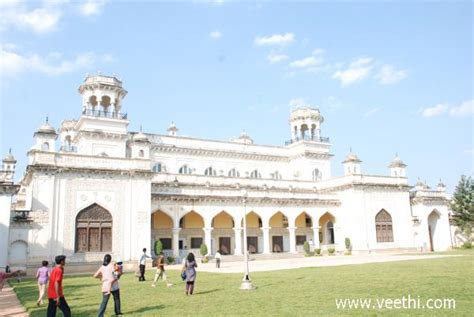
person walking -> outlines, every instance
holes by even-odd
[[[16,277],[17,275],[21,273],[21,271],[19,270],[12,272],[8,269],[8,273],[7,271],[7,267],[6,266],[5,272],[0,272],[0,291],[2,291],[4,284],[6,280],[12,277]]]
[[[42,261],[42,265],[37,271],[36,275],[38,286],[39,292],[39,296],[37,302],[37,306],[42,305],[43,303],[43,299],[48,282],[49,276],[48,261]]]
[[[52,271],[50,275],[48,289],[48,300],[47,317],[55,317],[58,306],[62,312],[64,317],[71,317],[71,311],[65,299],[63,292],[63,288],[62,284],[64,271],[64,267],[66,263],[66,256],[62,255],[55,256],[55,262],[56,264]]]
[[[146,259],[148,258],[152,258],[152,257],[147,255],[146,253],[147,249],[145,248],[142,249],[143,253],[139,261],[139,268],[140,272],[139,281],[145,281],[145,271]]]
[[[216,268],[220,268],[221,258],[221,254],[219,250],[217,250],[215,256],[216,264]]]
[[[114,267],[114,272],[113,272],[115,280],[112,284],[111,292],[113,296],[114,302],[114,307],[115,315],[122,315],[121,310],[120,290],[119,281],[118,281],[123,273],[123,261],[120,259],[118,259],[115,264]]]
[[[156,287],[156,283],[158,279],[162,278],[166,285],[168,287],[172,286],[172,284],[168,282],[167,277],[164,266],[165,266],[165,259],[164,254],[165,253],[161,252],[158,258],[157,262],[157,268],[155,273],[154,280],[152,286],[152,287]]]
[[[103,317],[112,291],[112,286],[117,280],[114,274],[114,267],[111,261],[111,255],[107,253],[104,257],[103,263],[102,265],[93,276],[93,277],[97,278],[101,278],[102,284],[101,293],[102,291],[102,301],[98,313],[98,317]]]
[[[184,265],[182,269],[182,273],[184,272],[186,276],[185,278],[186,282],[186,295],[193,295],[195,280],[197,272],[196,271],[197,264],[195,260],[194,253],[190,252],[187,257]]]

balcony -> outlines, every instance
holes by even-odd
[[[126,120],[127,118],[127,114],[119,113],[120,112],[106,111],[99,110],[85,109],[87,110],[83,110],[82,115],[97,117],[108,118],[117,119],[121,119]]]
[[[29,223],[33,221],[32,217],[29,216],[29,211],[21,211],[15,210],[14,212],[13,210],[13,215],[12,219],[14,222],[21,223]]]
[[[60,147],[60,151],[62,152],[66,152],[77,153],[77,147],[73,145],[64,145]]]
[[[330,141],[329,137],[323,137],[306,135],[303,137],[298,137],[293,140],[286,141],[285,144],[285,145],[289,145],[300,141],[311,141],[318,142],[329,143]]]

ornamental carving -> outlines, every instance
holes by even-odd
[[[94,204],[82,210],[77,216],[77,221],[102,220],[100,221],[112,221],[112,217],[110,213],[104,208],[94,203]]]

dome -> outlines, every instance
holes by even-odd
[[[393,168],[394,167],[399,167],[403,168],[407,166],[407,165],[403,163],[403,162],[398,156],[398,154],[393,160],[389,166],[389,167]]]
[[[346,157],[345,161],[342,163],[355,162],[353,163],[358,163],[362,162],[358,157],[357,155],[351,152],[346,156]]]
[[[244,131],[242,131],[239,137],[233,140],[233,141],[237,143],[248,144],[253,144],[253,139]]]
[[[16,161],[14,157],[11,153],[11,150],[5,157],[3,160],[4,163],[16,163]]]
[[[56,134],[54,127],[49,124],[47,120],[45,123],[40,126],[37,132],[41,133]]]
[[[133,141],[140,142],[149,142],[149,141],[146,135],[140,131],[140,132],[134,135],[133,137]]]

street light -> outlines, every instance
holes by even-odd
[[[247,236],[246,215],[247,214],[246,209],[246,204],[248,196],[248,192],[245,188],[243,191],[243,197],[242,201],[244,205],[243,229],[244,233],[244,275],[240,288],[242,290],[251,290],[255,289],[250,279],[249,274],[248,257]]]

